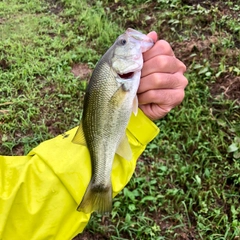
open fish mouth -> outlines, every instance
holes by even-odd
[[[134,73],[135,72],[127,72],[129,73],[119,74],[118,75],[119,77],[123,79],[129,79],[133,77]]]

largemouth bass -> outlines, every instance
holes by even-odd
[[[137,113],[138,103],[136,94],[140,81],[141,70],[143,65],[143,59],[142,54],[153,46],[153,40],[147,36],[135,30],[128,28],[124,34],[120,35],[114,43],[103,56],[97,64],[93,72],[85,94],[82,119],[79,127],[73,140],[73,143],[84,144],[88,147],[91,159],[92,169],[92,177],[84,196],[77,210],[87,213],[95,211],[102,213],[110,212],[112,207],[112,192],[111,175],[112,165],[115,152],[127,160],[131,160],[132,154],[126,135],[126,128],[132,112]]]

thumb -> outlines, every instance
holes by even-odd
[[[156,32],[154,31],[153,31],[149,33],[148,32],[147,36],[153,39],[154,43],[158,40],[158,37]]]

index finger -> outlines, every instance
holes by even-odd
[[[144,61],[146,61],[158,55],[162,55],[175,56],[173,51],[170,45],[167,41],[163,40],[160,40],[155,43],[155,44],[151,49],[144,53],[143,52],[143,57]]]

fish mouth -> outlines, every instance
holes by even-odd
[[[129,73],[119,74],[118,72],[118,76],[123,79],[129,79],[133,77],[134,73],[135,72],[127,72]]]
[[[152,39],[146,35],[141,33],[141,32],[138,31],[130,28],[129,27],[126,31],[127,35],[129,35],[130,36],[132,41],[135,42],[139,42],[140,40],[141,44],[141,48],[142,52],[145,52],[151,48],[154,44],[154,43],[153,39]]]

